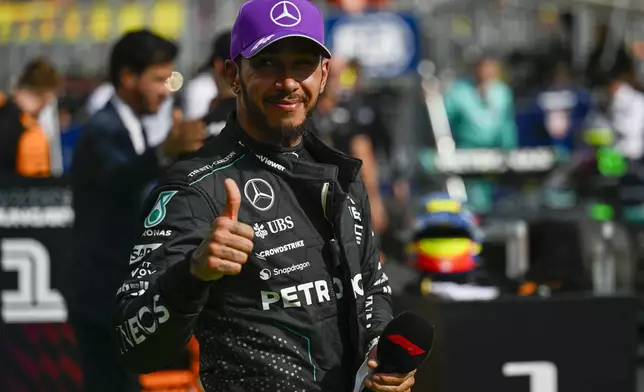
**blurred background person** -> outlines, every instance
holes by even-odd
[[[184,102],[183,107],[186,120],[200,119],[206,115],[210,110],[212,100],[218,96],[222,85],[222,77],[225,60],[229,58],[230,39],[231,35],[230,30],[225,30],[214,37],[211,46],[211,54],[206,62],[202,65],[198,71],[197,76],[188,82],[183,92],[184,98]]]
[[[62,83],[62,77],[49,61],[41,58],[29,62],[24,68],[14,91],[9,94],[0,93],[0,174],[16,174],[28,177],[46,177],[51,175],[50,146],[47,134],[43,130],[37,119],[42,110],[55,100]]]
[[[406,259],[405,251],[406,247],[410,240],[413,233],[413,198],[410,181],[406,173],[395,173],[391,186],[391,197],[386,200],[385,205],[388,216],[388,222],[387,227],[381,238],[381,250],[387,257],[387,261],[392,261],[403,264]]]
[[[525,105],[516,117],[519,144],[523,147],[535,147],[552,146],[562,153],[570,155],[575,148],[578,137],[584,126],[585,121],[591,109],[592,99],[590,92],[572,78],[570,64],[565,62],[554,59],[551,64],[543,65],[541,75],[543,79],[530,104]]]
[[[627,158],[634,161],[640,161],[644,155],[644,94],[633,86],[632,81],[632,68],[627,64],[617,64],[607,77],[605,89],[608,100],[608,115],[613,129],[617,135],[616,148]]]
[[[141,121],[147,131],[147,137],[150,143],[155,145],[163,141],[172,127],[176,119],[182,117],[181,110],[181,104],[180,95],[176,94],[164,99],[156,113],[143,115]],[[115,94],[114,86],[108,79],[93,91],[88,98],[86,107],[88,116],[91,116],[105,107]]]
[[[516,125],[514,121],[513,95],[508,85],[500,79],[500,67],[498,61],[490,57],[482,56],[475,64],[475,72],[472,78],[465,78],[455,81],[447,90],[444,97],[445,107],[454,139],[457,148],[501,148],[506,150],[516,148]]]
[[[225,61],[230,58],[230,48],[231,32],[228,30],[217,36],[213,44],[213,52],[210,57],[210,75],[216,86],[215,96],[210,99],[206,114],[201,119],[207,128],[207,133],[208,137],[213,137],[219,134],[223,128],[230,112],[235,109],[236,101],[236,96],[227,81],[224,72]],[[188,89],[185,93],[190,94],[200,95],[200,99],[206,100],[210,95],[205,93],[202,88],[197,87],[195,83],[199,80],[195,79],[188,86],[193,88],[192,92]],[[186,108],[186,113],[198,113],[194,110],[187,106],[191,100],[196,104],[202,105],[202,101],[198,101],[196,97],[185,100]],[[189,119],[193,115],[187,115]],[[201,113],[201,109],[197,112]]]
[[[325,92],[320,98],[316,109],[311,118],[315,133],[329,145],[355,158],[362,160],[361,174],[368,192],[371,204],[371,211],[373,224],[377,233],[382,234],[387,226],[387,215],[380,189],[379,167],[375,152],[378,147],[387,150],[390,145],[389,135],[377,105],[373,102],[372,97],[364,93],[362,75],[359,62],[333,58],[330,65],[330,73]]]
[[[514,107],[512,90],[500,78],[500,66],[497,60],[487,56],[482,56],[475,62],[474,75],[470,78],[463,78],[455,81],[448,87],[444,97],[445,109],[451,129],[456,148],[471,149],[485,148],[509,150],[517,147],[517,129],[514,117]],[[474,211],[481,213],[489,211],[493,207],[494,185],[484,180],[469,180],[465,183],[468,199]]]
[[[109,73],[115,92],[107,105],[92,116],[83,129],[75,150],[71,174],[75,214],[74,237],[74,254],[67,286],[70,321],[74,329],[81,352],[83,370],[88,391],[123,391],[138,390],[139,386],[135,376],[126,374],[113,351],[110,339],[110,323],[119,282],[127,269],[128,263],[114,264],[115,260],[127,260],[135,240],[140,206],[149,189],[163,168],[179,155],[194,151],[201,147],[204,138],[203,129],[188,131],[178,126],[174,127],[163,142],[157,145],[151,143],[147,135],[148,130],[141,123],[142,116],[155,114],[170,94],[166,82],[174,70],[174,63],[179,50],[175,44],[147,30],[138,30],[124,35],[113,46],[109,62]],[[140,274],[155,273],[142,268]]]

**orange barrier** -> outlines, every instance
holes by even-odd
[[[194,335],[186,346],[190,354],[190,368],[185,370],[173,370],[161,371],[148,374],[143,374],[139,376],[139,381],[142,387],[142,392],[191,392],[202,391],[199,381],[199,345]]]

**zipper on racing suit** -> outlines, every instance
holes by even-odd
[[[337,239],[335,216],[329,217],[328,214],[329,210],[328,206],[329,202],[328,197],[332,184],[328,182],[325,182],[322,187],[321,194],[321,200],[323,211],[323,216],[330,225],[332,230],[333,237],[329,242],[329,248],[334,265],[335,268],[342,264],[342,254],[339,241]],[[351,282],[351,277],[348,263],[345,263],[342,269],[345,281]],[[359,341],[358,336],[355,336],[355,331],[351,327],[349,333],[352,343]],[[355,310],[350,304],[350,317],[355,317],[357,322],[357,314],[354,314]],[[346,299],[350,302],[353,295],[353,290],[349,290],[351,291],[346,293]],[[331,208],[331,213],[341,216],[341,212],[335,210],[335,208]],[[350,381],[351,386],[355,383],[355,374],[352,374]],[[354,345],[353,350],[359,350],[359,347],[355,346]],[[350,282],[348,287],[352,287]],[[332,191],[332,198],[334,195]],[[338,207],[334,205],[333,207]],[[335,296],[335,291],[333,290]]]

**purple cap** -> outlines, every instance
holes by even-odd
[[[324,44],[324,21],[322,13],[316,5],[310,0],[250,0],[242,5],[232,29],[230,52],[231,59],[235,59],[240,55],[250,58],[272,43],[287,37],[302,37],[316,42],[331,58],[331,54]]]

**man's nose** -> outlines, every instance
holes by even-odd
[[[285,93],[290,94],[297,90],[299,87],[299,82],[292,76],[286,73],[279,79],[276,85],[277,88],[283,90]]]
[[[160,90],[159,95],[160,97],[164,99],[171,95],[172,93],[169,89],[164,86],[164,88]]]

